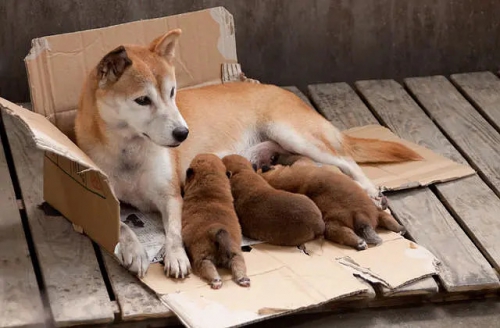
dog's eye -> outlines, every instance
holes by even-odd
[[[170,98],[173,98],[175,91],[175,87],[172,87],[170,95]]]
[[[143,106],[147,106],[152,104],[150,103],[152,103],[150,98],[146,96],[142,96],[135,99],[134,100],[138,105]]]

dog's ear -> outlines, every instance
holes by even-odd
[[[230,171],[226,171],[226,176],[230,179],[232,176],[232,172]]]
[[[254,163],[252,163],[252,167],[255,172],[256,172],[258,168],[256,164]]]
[[[126,68],[130,66],[132,62],[128,56],[126,50],[123,46],[120,46],[110,52],[102,58],[97,67],[98,76],[100,80],[99,85],[102,86],[109,82],[113,83],[117,81],[122,75],[125,72]]]
[[[177,44],[177,41],[182,32],[181,29],[175,29],[170,31],[164,35],[157,38],[151,43],[149,49],[159,55],[164,57],[171,65],[175,56],[175,48]]]
[[[187,169],[186,172],[186,181],[190,180],[194,175],[194,171],[191,167]]]

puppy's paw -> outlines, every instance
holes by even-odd
[[[165,264],[164,269],[166,275],[175,278],[184,278],[188,276],[191,270],[191,266],[189,260],[185,251],[183,247],[169,248],[171,249],[166,248],[166,251],[164,259]]]
[[[216,278],[214,279],[210,282],[210,285],[213,290],[214,289],[220,289],[222,286],[222,282],[221,278]]]
[[[365,240],[360,240],[357,245],[356,248],[358,251],[365,250],[366,250],[368,246],[367,245],[367,244]]]
[[[247,277],[243,277],[237,280],[238,285],[242,286],[243,287],[249,287],[250,285],[250,279]]]
[[[129,227],[123,224],[120,228],[120,235],[119,244],[116,250],[116,254],[122,266],[140,278],[144,277],[150,264],[146,251],[142,244],[140,243],[135,234]]]
[[[384,196],[380,190],[374,189],[375,190],[371,189],[368,192],[369,195],[372,200],[377,207],[382,210],[386,210],[388,207],[388,201],[387,197]]]

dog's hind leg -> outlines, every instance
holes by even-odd
[[[388,213],[384,211],[379,211],[379,225],[391,231],[399,233],[403,236],[406,232],[406,228],[405,230],[404,226],[400,225],[393,216]]]
[[[340,244],[353,247],[358,250],[363,250],[367,248],[367,244],[365,240],[360,237],[351,229],[347,227],[343,226],[337,221],[330,221],[326,222],[325,231],[325,239]]]
[[[204,258],[206,259],[198,260],[193,264],[200,277],[208,281],[212,289],[220,289],[222,286],[222,281],[220,276],[217,271],[216,267],[211,260]]]
[[[229,265],[233,276],[234,281],[239,285],[243,287],[249,287],[250,285],[250,280],[247,276],[246,271],[246,267],[243,256],[240,254],[235,254],[230,261]]]

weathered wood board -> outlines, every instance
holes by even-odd
[[[0,133],[0,327],[43,326],[45,319],[44,307],[30,256],[28,247],[9,171],[5,156]],[[2,126],[0,121],[0,130]]]
[[[48,216],[38,207],[43,201],[43,159],[44,153],[36,149],[21,125],[14,119],[8,115],[3,115],[6,130],[28,218],[29,224],[36,250],[52,313],[56,326],[67,326],[79,324],[90,324],[110,322],[114,320],[114,313],[96,257],[95,252],[90,239],[74,231],[69,221],[59,216]]]
[[[362,81],[355,84],[376,114],[387,126],[399,136],[428,148],[459,163],[466,164],[465,160],[433,123],[400,84],[392,80],[382,81]],[[488,186],[477,176],[472,176],[466,178],[436,185],[438,194],[478,248],[484,253],[496,269],[500,268],[500,221],[497,216],[500,211],[500,200]],[[490,280],[493,286],[498,286],[498,280],[494,272],[486,262],[479,255],[476,262],[470,262],[468,266],[461,267],[463,276],[476,281],[480,272],[484,283]],[[461,235],[459,240],[463,240],[471,248],[475,247],[467,239],[465,235]],[[431,234],[435,231],[431,229],[425,232]],[[453,257],[449,261],[457,261]]]
[[[148,318],[171,317],[176,316],[168,307],[161,302],[154,292],[150,290],[135,277],[124,268],[106,252],[102,250],[103,257],[106,268],[115,296],[120,308],[120,315],[122,320],[136,320]]]
[[[371,124],[378,124],[378,122],[354,91],[347,83],[336,83],[334,84],[324,84],[308,86],[312,101],[316,107],[318,111],[338,128],[342,130],[353,127]],[[382,294],[386,296],[392,295],[397,296],[411,295],[432,294],[438,292],[438,287],[433,278],[426,278],[416,283],[410,284],[392,291],[382,287]],[[391,198],[391,203],[397,203],[398,201]],[[416,205],[409,210],[416,211]],[[426,191],[417,191],[421,193]]]
[[[431,76],[433,77],[411,78],[405,79],[405,83],[409,90],[413,94],[433,120],[453,142],[470,164],[477,169],[497,195],[500,195],[500,150],[500,134],[460,93],[444,76]]]
[[[454,83],[478,109],[489,121],[489,122],[495,126],[497,130],[500,130],[500,79],[494,74],[490,72],[476,72],[472,73],[455,74],[451,75],[451,79]]]

